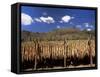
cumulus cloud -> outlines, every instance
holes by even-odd
[[[30,25],[34,22],[32,18],[32,17],[25,13],[21,13],[21,21],[22,25]]]
[[[94,28],[92,24],[91,26],[89,23],[84,23],[85,25],[86,30],[89,31],[90,31]]]
[[[47,16],[49,17],[45,17],[41,16],[40,19],[42,22],[50,24],[50,23],[54,23],[55,22],[53,18],[54,17]]]
[[[34,20],[38,22],[43,22],[38,18],[34,18]]]
[[[62,17],[60,23],[64,23],[62,22],[68,23],[71,19],[75,18],[68,15],[66,15]]]
[[[58,24],[57,28],[59,29],[60,27]]]
[[[89,23],[84,23],[85,25],[85,27],[89,27]]]
[[[89,31],[93,30],[90,28],[85,29],[88,31]]]
[[[84,23],[85,29],[88,31],[90,31],[94,29],[94,26],[89,24],[90,23]]]
[[[93,29],[95,27],[93,25],[89,25],[91,26],[89,27]]]

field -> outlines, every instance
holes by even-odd
[[[62,8],[64,9],[53,8],[45,8],[43,11],[41,7],[37,7],[40,9],[34,8],[36,7],[27,8],[23,7],[24,10],[22,10],[21,33],[21,43],[20,62],[20,67],[21,71],[30,71],[30,70],[34,72],[34,70],[43,70],[62,69],[67,69],[72,68],[70,69],[77,68],[84,68],[88,67],[92,68],[96,67],[97,63],[96,57],[97,59],[96,52],[96,41],[97,37],[96,32],[96,20],[95,13],[97,13],[93,10],[78,9]],[[26,9],[30,9],[29,11],[28,13]]]
[[[93,40],[88,40],[84,39],[86,40],[80,39],[82,40],[71,40],[55,41],[30,41],[22,42],[21,47],[21,57],[22,65],[22,69],[26,70],[29,69],[35,70],[44,69],[49,69],[64,68],[68,68],[85,67],[94,67],[95,65],[95,40],[91,39]]]

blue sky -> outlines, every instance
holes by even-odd
[[[24,30],[34,32],[48,32],[56,29],[67,28],[78,28],[80,30],[86,30],[90,31],[95,29],[95,10],[86,10],[78,9],[74,9],[62,8],[64,9],[58,8],[53,8],[39,7],[23,6],[21,8],[21,29]]]

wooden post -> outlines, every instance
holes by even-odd
[[[36,51],[35,55],[34,59],[35,57],[34,62],[34,70],[36,70],[37,64],[37,57],[38,53],[37,55],[38,50],[37,47],[38,49],[37,45],[38,43],[37,38],[35,42],[34,40],[35,46],[35,53]]]
[[[52,55],[51,46],[49,43],[49,49],[50,55],[50,59],[52,59]]]
[[[37,56],[35,54],[35,59],[34,70],[36,70],[37,64]]]
[[[64,67],[66,67],[66,41],[64,39]]]
[[[50,46],[51,58],[52,60],[53,58],[53,54],[52,47],[52,43]]]
[[[91,42],[91,35],[88,41],[89,51],[90,62],[90,66],[92,66],[93,62],[92,57],[92,53]]]
[[[34,70],[36,70],[36,54],[35,54],[34,59]],[[34,39],[34,44],[35,52],[37,51],[36,45],[36,41]],[[33,51],[33,53],[34,53],[34,52]]]

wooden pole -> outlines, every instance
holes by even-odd
[[[37,56],[35,54],[35,59],[34,70],[36,70],[37,64]]]
[[[91,34],[90,37],[88,41],[89,51],[89,55],[90,61],[90,65],[91,67],[93,63],[92,56],[92,52],[91,41]]]
[[[38,53],[37,49],[38,51],[37,47],[38,49],[37,44],[38,43],[37,38],[35,42],[34,40],[35,46],[35,53],[36,51],[35,55],[34,66],[34,70],[36,70],[37,64],[37,54],[38,56],[37,51]]]
[[[66,47],[65,44],[66,46],[66,41],[64,39],[64,67],[66,67]]]

